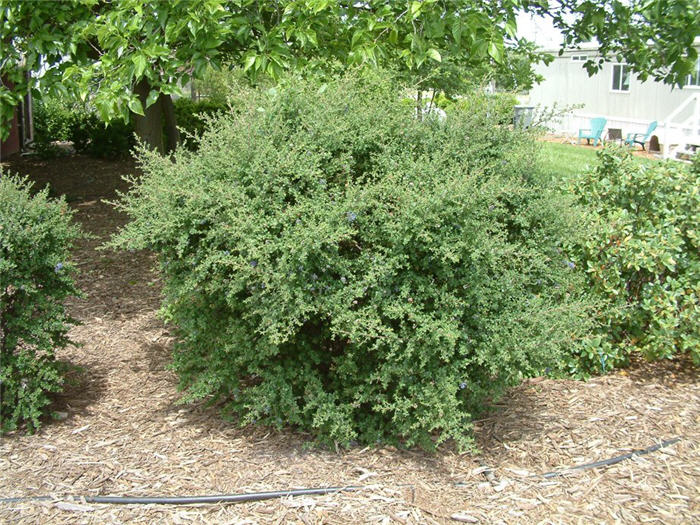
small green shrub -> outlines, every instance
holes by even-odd
[[[33,111],[34,133],[36,142],[65,141],[70,140],[70,126],[73,115],[72,109],[70,104],[61,98],[53,97],[45,97],[40,99],[34,104]]]
[[[700,359],[700,170],[677,163],[640,164],[634,162],[629,152],[616,148],[607,148],[598,153],[599,163],[594,172],[575,178],[571,189],[590,210],[597,225],[592,236],[578,248],[579,261],[584,265],[593,291],[608,302],[610,307],[601,311],[601,333],[584,348],[580,365],[583,371],[604,371],[627,362],[631,352],[637,350],[650,359],[668,358],[678,353],[690,353],[697,363]]]
[[[14,430],[24,421],[30,431],[39,428],[41,417],[50,401],[49,393],[60,391],[63,381],[54,353],[56,349],[65,347],[69,342],[66,336],[68,328],[74,322],[67,314],[63,305],[64,298],[78,293],[74,281],[75,267],[68,261],[71,244],[79,235],[79,230],[72,222],[72,214],[65,201],[48,199],[48,189],[31,196],[31,185],[23,179],[0,173],[0,431]]]
[[[562,242],[579,236],[578,209],[532,174],[535,144],[530,134],[500,124],[505,118],[480,100],[445,119],[416,119],[391,80],[346,78],[322,85],[300,82],[255,96],[240,113],[222,117],[203,135],[198,152],[178,151],[174,162],[145,151],[140,154],[144,173],[119,206],[133,219],[111,243],[116,247],[154,250],[159,256],[165,287],[164,318],[175,325],[178,337],[173,365],[190,400],[224,401],[225,411],[243,423],[290,424],[314,433],[322,442],[385,441],[429,448],[452,437],[461,448],[471,445],[470,418],[511,384],[565,362],[572,345],[588,331],[591,305],[581,292],[584,274],[568,265]]]
[[[66,151],[53,143],[57,141],[71,141],[71,127],[76,114],[71,104],[59,97],[45,97],[38,100],[35,104],[33,110],[34,136],[34,151],[42,159],[54,158],[66,155]]]

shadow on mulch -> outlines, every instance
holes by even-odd
[[[172,361],[172,344],[170,343],[151,342],[144,345],[144,353],[146,357],[146,364],[149,371],[154,372],[159,372],[168,368]],[[155,324],[158,321],[154,321]]]
[[[689,355],[680,355],[668,360],[650,362],[639,356],[633,356],[630,366],[607,375],[594,377],[588,382],[574,380],[550,379],[541,377],[527,380],[520,385],[511,389],[499,402],[493,404],[493,411],[475,422],[476,445],[484,456],[495,457],[506,455],[508,450],[528,446],[558,434],[571,438],[587,427],[595,426],[613,411],[613,418],[626,417],[633,421],[638,419],[639,412],[629,410],[628,405],[642,402],[646,390],[653,385],[670,390],[675,390],[697,384],[699,376],[697,369]],[[613,390],[608,385],[613,383],[626,386]],[[598,387],[604,394],[597,397],[593,393]],[[574,403],[570,401],[572,397],[581,399]],[[614,424],[609,430],[614,431]]]
[[[660,384],[666,386],[695,384],[700,378],[700,367],[695,365],[690,355],[686,354],[679,354],[670,359],[666,359],[661,361],[651,362],[638,355],[632,356],[631,365],[623,371],[629,376],[631,380],[638,384],[647,384],[651,382]]]
[[[86,415],[89,407],[99,401],[106,391],[105,372],[95,367],[82,365],[76,365],[69,361],[60,361],[67,369],[65,376],[64,388],[63,392],[56,394],[54,402],[51,407],[51,411],[67,413],[69,419],[77,415]]]
[[[531,389],[529,383],[511,390],[498,404],[493,404],[493,409],[487,416],[474,422],[474,430],[476,445],[479,451],[488,456],[496,448],[502,447],[504,443],[533,441],[547,431],[548,424],[552,422],[554,418],[547,412],[548,408],[537,395],[538,391],[537,387]]]
[[[65,157],[44,160],[34,157],[27,157],[15,156],[2,163],[4,170],[22,175],[27,175],[35,184],[35,188],[40,189],[49,184],[51,196],[65,195],[68,202],[72,202],[116,197],[116,190],[125,191],[129,185],[121,179],[123,175],[137,172],[135,160],[127,158],[118,161],[98,159],[83,155],[73,155]]]

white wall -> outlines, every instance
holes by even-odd
[[[651,121],[659,121],[659,128],[655,133],[661,138],[663,134],[663,121],[678,107],[692,95],[700,93],[700,88],[694,87],[674,88],[670,86],[650,79],[642,83],[632,74],[630,81],[630,88],[628,92],[613,92],[612,87],[612,75],[613,63],[605,63],[602,70],[592,77],[588,76],[582,61],[572,61],[571,55],[585,55],[596,57],[596,52],[592,50],[568,52],[557,58],[548,66],[540,64],[536,71],[546,79],[530,91],[528,104],[551,107],[556,103],[558,107],[579,104],[584,105],[557,123],[552,123],[552,127],[557,131],[576,134],[579,128],[588,127],[588,119],[598,116],[609,118],[607,127],[622,128],[623,136],[628,133],[645,131]],[[693,108],[689,107],[687,111],[688,115],[678,115],[675,121],[681,121],[691,115]]]

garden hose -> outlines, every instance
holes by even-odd
[[[260,501],[271,499],[300,496],[321,495],[362,490],[368,487],[358,486],[312,488],[292,490],[222,495],[171,497],[139,497],[117,496],[90,496],[72,497],[72,501],[100,504],[151,504],[174,505],[230,503],[240,503]],[[532,475],[536,477],[551,478],[561,476],[573,471],[584,470],[613,465],[640,455],[644,455],[679,442],[681,438],[673,438],[651,446],[622,455],[607,459],[571,467],[562,470]],[[30,496],[26,497],[0,498],[0,503],[11,503],[31,501],[50,501],[58,499],[50,496]],[[463,486],[465,483],[455,483],[456,486]]]

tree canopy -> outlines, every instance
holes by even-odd
[[[0,116],[3,137],[8,131],[6,122],[20,96],[38,85],[45,91],[69,92],[92,102],[104,120],[137,116],[137,132],[153,146],[162,147],[162,117],[173,126],[171,97],[193,78],[201,78],[208,66],[219,67],[223,62],[237,64],[252,77],[278,77],[286,71],[300,68],[323,69],[330,64],[384,66],[401,69],[420,88],[449,88],[463,72],[487,63],[502,63],[509,51],[536,60],[539,56],[530,43],[518,37],[516,15],[522,11],[552,18],[554,25],[563,32],[567,48],[595,37],[603,57],[627,61],[642,80],[651,77],[669,83],[682,83],[698,58],[692,42],[699,32],[700,9],[696,0],[370,0],[352,1],[330,0],[140,0],[67,0],[60,2],[27,2],[20,0],[0,0],[0,75]],[[585,64],[591,74],[601,67],[602,61]]]

